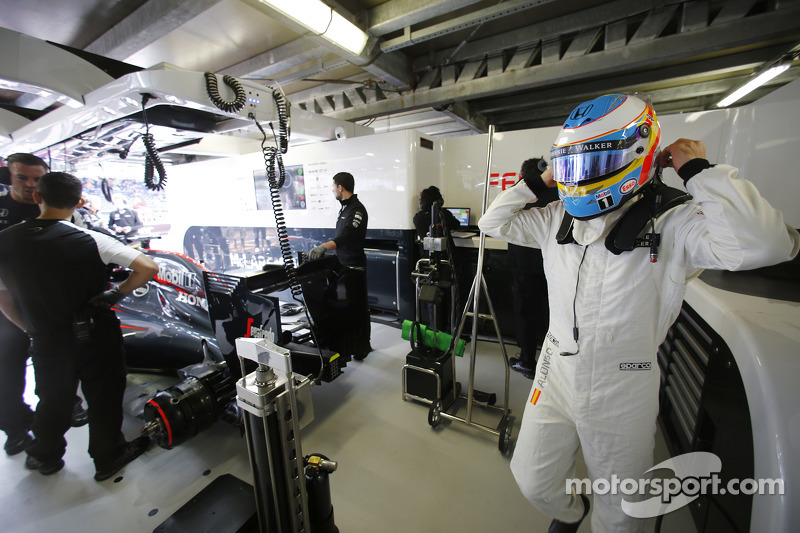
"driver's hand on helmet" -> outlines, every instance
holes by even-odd
[[[686,163],[697,158],[706,159],[706,149],[703,142],[682,138],[663,149],[659,155],[659,164],[664,167],[673,167],[676,172]]]
[[[547,168],[541,175],[542,180],[546,186],[552,188],[558,186],[553,178],[552,168]]]

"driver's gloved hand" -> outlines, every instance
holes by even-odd
[[[89,300],[89,305],[101,309],[108,310],[125,296],[116,286],[114,288],[104,291],[96,295]]]

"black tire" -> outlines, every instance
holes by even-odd
[[[433,428],[437,427],[441,421],[441,415],[442,407],[441,400],[437,399],[431,405],[428,414],[428,421],[429,425]]]

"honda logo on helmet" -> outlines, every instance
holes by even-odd
[[[575,109],[571,118],[574,119],[578,119],[587,116],[592,109],[594,104],[590,104],[582,107],[580,106]]]

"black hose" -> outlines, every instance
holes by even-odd
[[[232,76],[228,75],[223,75],[223,82],[235,91],[235,99],[229,102],[224,100],[219,93],[217,77],[213,72],[205,72],[206,88],[209,98],[214,105],[225,112],[234,113],[239,112],[246,105],[246,94],[244,89],[240,82]]]
[[[164,166],[157,151],[153,137],[148,131],[142,137],[146,149],[145,168],[145,177],[144,179],[146,187],[150,190],[159,191],[164,189],[167,181],[166,171]],[[157,171],[159,176],[158,182],[154,182],[155,171]]]
[[[276,224],[276,229],[283,265],[288,278],[293,299],[303,307],[312,338],[319,352],[320,364],[320,371],[313,381],[319,381],[324,371],[324,360],[319,342],[317,338],[315,325],[312,320],[307,307],[302,299],[303,291],[296,272],[292,248],[288,236],[280,194],[280,190],[285,182],[285,168],[281,156],[288,151],[288,144],[290,128],[288,117],[288,111],[285,99],[279,91],[273,90],[273,97],[277,109],[279,125],[279,134],[275,134],[274,127],[272,131],[276,146],[267,146],[267,134],[254,115],[249,115],[256,125],[262,135],[261,145],[270,192],[270,199]]]
[[[149,130],[149,123],[146,112],[146,103],[152,96],[146,93],[142,95],[142,114],[146,130],[142,137],[146,152],[145,157],[145,176],[144,181],[146,186],[149,190],[158,191],[164,189],[167,180],[166,171],[155,146],[155,142],[153,137]],[[155,171],[157,171],[159,176],[158,183],[154,182]],[[130,149],[133,143],[126,149],[125,157]]]

